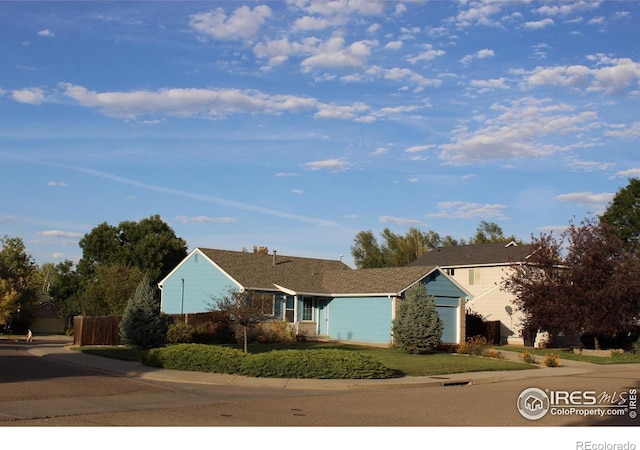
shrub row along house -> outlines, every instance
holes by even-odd
[[[452,344],[463,342],[465,338],[465,303],[473,298],[469,291],[436,265],[419,265],[408,267],[369,269],[352,269],[341,261],[298,257],[270,254],[196,248],[158,284],[161,290],[161,310],[168,314],[191,314],[210,311],[216,300],[228,296],[231,291],[251,291],[264,302],[264,312],[275,320],[284,320],[293,326],[297,334],[313,338],[368,344],[387,345],[393,342],[391,330],[397,307],[407,289],[420,282],[428,294],[434,296],[438,313],[444,324],[442,342]]]

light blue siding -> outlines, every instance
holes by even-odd
[[[438,297],[445,298],[455,298],[457,303],[458,298],[466,296],[464,292],[454,283],[441,272],[437,271],[424,278],[423,283],[428,285],[427,290],[428,294]]]
[[[383,344],[389,344],[391,340],[392,302],[388,297],[363,297],[361,298],[335,298],[330,301],[328,309],[329,319],[328,332],[331,339],[343,341],[350,341]]]
[[[458,308],[448,307],[436,306],[439,318],[443,321],[444,325],[441,340],[442,343],[446,343],[453,344],[458,343],[458,335],[457,331],[458,325]]]
[[[229,277],[219,270],[207,259],[203,255],[196,252],[188,257],[164,282],[162,290],[162,297],[161,310],[167,314],[196,313],[209,311],[214,301],[228,294],[230,288],[236,289],[238,288]]]

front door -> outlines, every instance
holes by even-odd
[[[326,298],[318,298],[317,303],[317,311],[318,331],[318,335],[322,335],[325,336],[329,334],[328,330],[329,310],[328,312],[330,299]]]

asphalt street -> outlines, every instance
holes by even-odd
[[[363,380],[299,380],[265,379],[164,370],[146,367],[134,362],[125,362],[87,355],[68,349],[65,339],[36,341],[32,344],[0,339],[0,426],[19,427],[191,427],[340,427],[415,427],[435,429],[454,427],[487,427],[540,429],[570,426],[576,430],[575,440],[584,429],[599,426],[599,433],[615,430],[611,435],[622,439],[626,431],[640,422],[629,414],[628,393],[640,389],[640,364],[600,365],[564,362],[562,367],[509,372],[461,374],[441,377],[410,377],[385,381]],[[535,420],[523,416],[516,404],[520,395],[532,387],[548,393],[591,392],[607,396],[597,408],[589,408],[589,414],[577,410],[572,413],[564,407]],[[627,399],[625,415],[612,415],[615,404]]]

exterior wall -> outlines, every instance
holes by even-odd
[[[508,275],[509,268],[502,265],[496,266],[477,267],[473,269],[479,272],[479,278],[474,277],[474,284],[469,284],[469,267],[454,268],[454,274],[450,276],[473,295],[473,299],[467,303],[467,309],[478,313],[489,321],[499,320],[501,324],[501,343],[512,343],[517,344],[522,343],[521,326],[522,314],[515,311],[515,307],[513,303],[513,295],[501,289],[502,279]],[[507,305],[515,312],[510,316],[506,310]]]
[[[444,327],[441,342],[451,344],[457,344],[463,341],[465,334],[464,329],[465,293],[445,276],[441,272],[436,272],[428,276],[423,282],[426,286],[426,293],[435,297],[436,308],[440,317],[444,323]]]
[[[161,297],[161,310],[166,314],[197,313],[208,311],[215,298],[219,298],[227,294],[230,288],[240,288],[234,282],[218,269],[206,258],[195,251],[178,267],[174,271],[169,277],[164,280]]]
[[[328,333],[331,339],[343,341],[351,341],[364,343],[383,344],[391,344],[392,300],[384,297],[343,298],[339,297],[331,300],[328,306],[329,321],[328,326]]]

